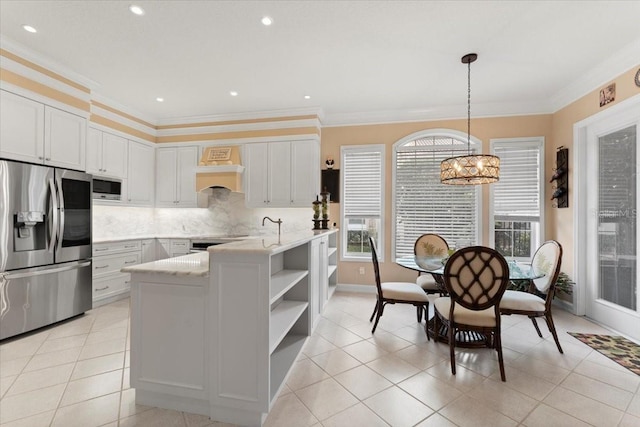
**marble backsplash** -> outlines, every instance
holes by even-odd
[[[277,234],[278,226],[268,221],[262,227],[262,218],[268,216],[275,220],[282,219],[282,233],[294,232],[311,229],[313,225],[312,219],[313,213],[311,206],[307,208],[246,208],[245,203],[245,194],[235,193],[225,189],[214,189],[210,195],[199,195],[208,198],[208,208],[150,208],[97,205],[93,206],[93,239],[129,238],[155,236],[187,237],[221,235],[264,235]]]

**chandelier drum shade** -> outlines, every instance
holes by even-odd
[[[470,64],[477,59],[477,54],[471,53],[461,57],[461,62],[468,65],[467,129],[467,155],[451,157],[442,160],[441,164],[440,179],[443,184],[458,185],[472,185],[493,183],[499,181],[500,160],[498,156],[483,154],[472,154],[470,147],[470,95],[471,91],[470,78]]]

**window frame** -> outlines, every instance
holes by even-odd
[[[435,128],[416,132],[402,138],[393,144],[392,151],[392,180],[391,217],[395,219],[391,223],[391,251],[394,261],[398,256],[397,250],[396,225],[397,209],[396,205],[397,189],[397,157],[398,149],[407,143],[420,138],[440,137],[456,139],[466,144],[467,138],[467,133],[445,128]],[[483,236],[483,205],[481,185],[476,185],[475,200],[476,207],[475,212],[477,223],[475,233],[475,241],[481,244]],[[471,135],[469,141],[471,149],[481,153],[482,150],[482,141],[478,138]],[[436,151],[447,151],[446,146]],[[448,242],[450,245],[456,242]]]
[[[502,138],[490,139],[490,152],[495,155],[496,148],[501,147],[516,146],[520,147],[527,146],[537,147],[539,150],[539,188],[540,201],[539,214],[539,228],[537,234],[538,243],[531,242],[531,257],[508,257],[521,261],[531,261],[536,249],[545,241],[545,178],[546,174],[545,169],[545,137],[539,136],[536,137]],[[495,248],[495,204],[494,187],[490,185],[489,212],[489,243],[490,247]],[[532,230],[532,235],[535,234]]]
[[[384,219],[386,195],[385,196],[386,176],[385,166],[386,158],[386,146],[383,144],[364,144],[360,145],[342,145],[340,151],[342,170],[340,177],[340,190],[342,199],[340,205],[341,242],[340,261],[351,262],[365,262],[371,260],[371,255],[367,254],[362,256],[347,255],[348,227],[347,220],[345,216],[346,195],[345,188],[345,179],[347,174],[345,168],[345,154],[351,152],[375,152],[380,153],[381,159],[381,171],[380,176],[381,192],[379,226],[377,243],[379,252],[378,257],[380,262],[384,261],[385,227],[385,223]]]

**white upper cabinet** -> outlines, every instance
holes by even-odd
[[[85,170],[85,153],[87,122],[85,118],[57,109],[6,91],[0,91],[0,156],[17,160],[79,170]]]
[[[44,105],[20,96],[4,91],[0,91],[0,156],[13,159],[37,163],[44,163]]]
[[[317,141],[305,140],[307,141],[289,141],[249,144],[245,145],[245,182],[246,204],[250,207],[308,207],[319,192],[320,175],[319,170],[319,145]]]
[[[122,137],[118,136],[89,127],[87,142],[86,171],[95,175],[113,177],[123,179],[127,177],[127,164],[128,140]]]
[[[128,155],[129,165],[128,169],[127,202],[129,204],[149,206],[153,205],[154,183],[155,149],[151,146],[133,141],[128,141]]]
[[[195,188],[195,168],[198,162],[198,146],[187,146],[185,147],[178,147],[158,148],[156,152],[156,206],[177,207],[196,207],[197,203],[197,194]]]

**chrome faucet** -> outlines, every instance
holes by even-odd
[[[262,220],[262,226],[266,225],[265,224],[265,220],[267,220],[267,219],[273,223],[279,224],[278,225],[278,236],[280,237],[282,221],[280,217],[277,221],[275,221],[266,215]]]

